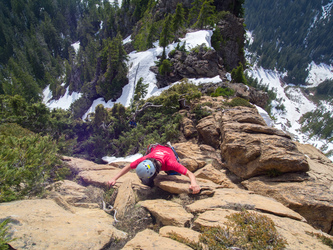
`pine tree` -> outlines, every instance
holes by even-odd
[[[166,56],[165,49],[166,47],[170,42],[173,36],[172,35],[171,26],[170,28],[171,22],[171,16],[170,14],[166,16],[163,26],[162,31],[160,36],[159,45],[163,47],[163,54],[161,60],[162,63],[165,58],[166,60]]]
[[[200,11],[197,21],[193,26],[201,29],[207,26],[208,25],[213,25],[214,15],[215,11],[214,0],[205,0],[202,5]]]
[[[197,18],[199,15],[202,4],[202,1],[204,0],[194,0],[192,4],[191,3],[192,7],[189,12],[189,16],[188,20],[190,25],[196,22]]]
[[[232,70],[231,75],[233,82],[240,83],[248,84],[247,83],[247,81],[245,77],[244,72],[243,65],[240,63],[238,67]]]
[[[95,128],[98,129],[101,125],[107,121],[108,115],[107,111],[102,104],[100,104],[95,108],[95,112],[93,122]]]
[[[135,88],[134,97],[133,96],[134,101],[139,101],[139,100],[144,98],[148,92],[147,87],[148,89],[149,84],[147,84],[143,83],[143,78],[141,77],[137,83]]]
[[[172,28],[173,32],[177,32],[178,30],[184,26],[185,22],[185,14],[184,9],[182,5],[182,3],[178,3],[176,9],[176,11],[172,18]]]

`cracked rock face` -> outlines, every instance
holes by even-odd
[[[272,172],[280,173],[295,172],[305,172],[309,170],[309,166],[305,155],[299,152],[295,143],[290,138],[290,137],[281,131],[267,126],[255,108],[239,107],[224,110],[220,119],[220,129],[222,137],[221,150],[221,154],[226,164],[227,168],[238,176],[245,179],[256,176],[268,174]]]

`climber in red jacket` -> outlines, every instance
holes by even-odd
[[[191,189],[193,194],[199,193],[201,188],[197,183],[194,174],[177,161],[177,159],[172,149],[166,146],[158,145],[152,149],[151,149],[150,153],[136,160],[130,164],[126,166],[120,171],[110,180],[108,182],[108,186],[112,186],[116,184],[117,179],[129,172],[131,169],[135,169],[138,176],[141,180],[143,184],[150,186],[154,186],[154,179],[160,171],[163,171],[177,173],[185,175],[189,178],[191,183],[189,188]]]

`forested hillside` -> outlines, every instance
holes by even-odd
[[[119,93],[123,85],[127,83],[126,76],[127,71],[124,62],[126,54],[122,47],[122,39],[121,34],[127,35],[136,21],[140,19],[147,6],[147,1],[125,1],[121,11],[117,5],[111,5],[109,1],[90,0],[52,1],[28,1],[20,0],[16,1],[0,1],[0,61],[1,65],[0,84],[0,93],[10,95],[20,94],[29,102],[34,102],[41,99],[42,89],[49,85],[55,99],[64,94],[67,87],[72,91],[77,90],[90,97],[102,96],[108,99]],[[76,55],[72,43],[79,41],[80,49]],[[120,17],[124,15],[129,12],[127,22],[120,21]],[[87,84],[97,77],[93,87]],[[112,81],[112,88],[104,87]],[[112,62],[108,58],[112,55]]]
[[[265,1],[255,0],[247,0],[244,5],[246,10],[245,15],[246,28],[252,32],[254,39],[253,43],[248,45],[248,49],[252,52],[256,53],[259,57],[258,64],[267,69],[277,69],[281,72],[289,71],[287,81],[296,84],[304,84],[308,74],[307,69],[312,60],[317,64],[322,63],[331,64],[333,56],[333,43],[331,42],[333,35],[332,0],[315,0],[293,1],[287,0],[277,1],[269,0]]]
[[[120,156],[142,152],[149,143],[173,141],[178,139],[180,119],[178,112],[180,108],[179,98],[189,101],[201,96],[200,89],[184,80],[180,86],[172,88],[161,96],[149,98],[147,103],[143,100],[147,85],[137,78],[134,98],[130,108],[117,103],[109,110],[100,105],[85,122],[81,118],[96,98],[102,97],[106,101],[115,99],[120,96],[123,86],[127,84],[128,67],[127,63],[128,53],[134,50],[143,51],[153,47],[153,42],[158,41],[163,51],[156,62],[157,74],[162,78],[169,78],[173,69],[171,60],[181,53],[179,64],[188,56],[197,60],[207,53],[214,57],[215,63],[225,73],[245,62],[243,49],[244,39],[242,0],[236,1],[231,0],[224,2],[209,0],[182,1],[176,2],[145,0],[123,0],[121,7],[108,1],[90,0],[40,0],[36,1],[18,0],[0,1],[0,172],[7,173],[0,177],[0,202],[16,199],[25,195],[37,192],[45,182],[58,179],[69,173],[59,163],[59,155],[70,155],[100,162],[105,155]],[[166,53],[166,46],[172,42],[176,42],[189,31],[197,31],[203,29],[213,30],[212,35],[212,45],[215,49],[199,46],[188,52],[184,46],[177,46],[170,57]],[[82,96],[68,110],[58,109],[50,110],[42,101],[42,91],[49,87],[55,100],[68,92],[78,91]],[[193,107],[193,115],[199,119],[209,114],[199,107]],[[123,40],[131,34],[131,42],[124,45]],[[158,108],[147,109],[147,105]],[[73,44],[79,44],[79,50]]]

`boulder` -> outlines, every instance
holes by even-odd
[[[196,172],[195,173],[196,178],[200,178],[209,180],[223,187],[224,188],[236,188],[237,186],[230,180],[226,174],[226,171],[218,170],[215,168],[214,168],[212,164],[207,164],[207,165]]]
[[[96,164],[90,161],[73,157],[63,157],[68,166],[76,173],[80,180],[86,185],[93,185],[99,187],[108,188],[107,183],[112,177],[118,173],[123,166],[129,164],[129,162],[125,163],[125,162],[114,164]],[[132,170],[124,176],[118,179],[115,187],[119,187],[121,184],[127,180],[131,181],[134,189],[147,189],[147,187],[142,184],[140,180],[137,176],[134,170]]]
[[[35,200],[24,200],[0,204],[0,219],[9,218],[13,219],[10,225],[10,232],[15,239],[10,245],[15,249],[101,249],[110,242],[111,238],[118,239],[125,239],[128,235],[112,226],[113,218],[100,209],[94,209],[76,208],[72,207],[72,211],[65,209],[52,200],[46,199],[37,199]]]
[[[185,158],[180,160],[180,163],[184,166],[189,170],[192,172],[194,172],[201,167],[200,166],[202,167],[203,164],[199,165],[198,161],[194,159],[189,158]]]
[[[314,147],[308,144],[304,144],[296,143],[298,149],[307,156],[307,159],[310,169],[307,173],[299,173],[285,174],[272,178],[264,176],[252,178],[242,183],[246,188],[256,193],[274,198],[288,207],[294,210],[303,216],[312,226],[332,235],[333,235],[333,228],[332,230],[333,221],[333,164],[324,154]]]
[[[164,237],[161,236],[157,233],[152,230],[148,229],[145,230],[141,232],[140,232],[122,248],[123,250],[144,249],[159,249],[172,250],[176,249],[183,250],[190,250],[193,249],[183,244],[171,239]]]
[[[266,214],[259,212],[255,212],[255,213],[266,216],[274,222],[276,228],[278,233],[286,240],[288,244],[286,249],[330,249],[330,247],[324,244],[316,238],[308,234],[313,233],[321,233],[313,228],[309,225],[303,222],[294,220],[286,217],[281,217],[270,214]],[[215,210],[205,212],[199,215],[197,219],[194,222],[194,228],[209,227],[214,227],[219,226],[224,227],[226,222],[228,221],[227,216],[237,212],[237,211],[225,209],[213,209]]]
[[[159,174],[155,179],[154,181],[155,185],[159,187],[159,188],[172,194],[189,194],[193,192],[189,189],[190,183],[189,177],[183,176],[171,175]],[[200,178],[197,178],[197,182],[200,187],[201,187],[201,191],[200,194],[211,194],[215,191],[214,190],[218,188],[222,188],[223,187],[212,182],[212,181]]]
[[[161,228],[160,227],[159,233],[161,236],[166,237],[170,237],[170,234],[175,234],[180,237],[188,240],[192,242],[199,243],[199,240],[201,233],[198,232],[188,228],[182,227],[169,226],[165,226]]]
[[[93,207],[98,208],[101,204],[103,197],[104,192],[102,189],[92,186],[85,187],[74,182],[67,180],[59,181],[47,187],[47,190],[51,192],[49,196],[51,198],[59,197],[60,196],[69,204],[75,206],[79,206],[88,208],[89,207]]]
[[[187,167],[186,164],[188,162],[192,162],[191,165],[193,164],[195,170],[204,167],[207,163],[211,163],[215,160],[216,161],[221,161],[221,156],[219,152],[215,151],[211,151],[211,146],[209,151],[206,151],[207,147],[203,147],[202,150],[199,145],[188,141],[186,142],[180,143],[176,143],[173,145],[177,153],[178,154],[182,164],[185,163],[184,165]],[[185,160],[187,159],[191,159],[191,161]]]
[[[245,179],[255,176],[268,174],[304,171],[309,171],[309,166],[305,156],[299,152],[295,143],[282,131],[266,126],[265,122],[258,112],[256,108],[240,107],[229,109],[223,111],[220,122],[220,128],[222,136],[221,153],[227,168],[235,174]]]
[[[304,218],[299,214],[290,209],[283,205],[279,202],[271,198],[270,198],[255,194],[252,192],[247,191],[238,189],[217,189],[215,192],[213,197],[208,198],[199,200],[187,206],[188,211],[195,213],[200,213],[217,208],[234,209],[238,210],[242,209],[262,211],[284,217],[288,217],[297,220],[304,220]]]
[[[168,225],[183,227],[187,225],[188,227],[190,221],[193,217],[194,216],[190,213],[186,212],[186,210],[180,205],[171,201],[169,201],[161,199],[158,199],[154,200],[147,200],[138,202],[138,205],[140,205],[144,207],[151,212],[151,213],[156,219],[159,224],[167,226]]]
[[[190,119],[186,117],[183,117],[181,123],[182,130],[185,137],[187,138],[191,138],[197,135],[197,131],[195,127],[194,122]]]
[[[236,91],[235,95],[239,97],[243,98],[256,105],[264,109],[267,104],[269,98],[267,93],[263,91],[259,90],[256,90],[255,88],[247,86],[242,83],[231,83],[227,86],[230,88]]]
[[[211,146],[215,148],[219,148],[220,144],[220,133],[218,125],[215,120],[214,116],[210,114],[210,116],[204,118],[199,121],[197,126],[196,127],[200,136],[204,143]]]
[[[122,183],[118,189],[117,197],[116,197],[114,205],[114,208],[117,212],[117,216],[120,221],[135,204],[135,196],[134,192],[132,188],[132,182],[129,180],[127,180]]]

